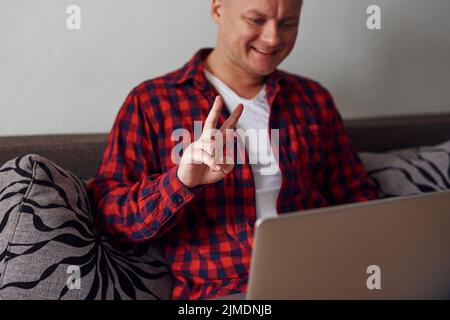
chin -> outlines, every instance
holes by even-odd
[[[255,74],[261,76],[265,76],[269,75],[274,72],[279,65],[278,61],[275,63],[255,63],[255,61],[252,61],[254,62],[249,64],[250,70]]]
[[[276,69],[276,65],[275,67],[267,68],[254,68],[252,69],[253,73],[259,76],[263,76],[261,77],[267,76],[274,72]]]

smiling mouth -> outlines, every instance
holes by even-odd
[[[261,54],[267,56],[273,56],[279,51],[277,50],[266,50],[254,47],[251,47],[252,49]]]

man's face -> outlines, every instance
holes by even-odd
[[[302,0],[213,0],[213,18],[219,26],[218,42],[216,49],[235,65],[254,76],[265,76],[273,72],[282,61],[287,57],[294,47],[297,36],[301,10]]]

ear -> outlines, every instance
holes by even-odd
[[[223,1],[221,0],[212,0],[211,11],[211,15],[216,24],[218,24],[221,18],[223,9]]]

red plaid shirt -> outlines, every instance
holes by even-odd
[[[171,151],[178,141],[172,141],[171,136],[175,129],[184,128],[194,133],[194,121],[205,121],[217,92],[205,78],[203,61],[211,51],[205,49],[200,51],[181,69],[159,78],[143,82],[130,93],[119,113],[109,136],[107,146],[97,175],[89,184],[97,210],[100,214],[102,227],[109,234],[120,240],[139,242],[164,236],[166,257],[170,264],[174,280],[173,298],[201,299],[241,292],[246,290],[256,214],[254,181],[251,167],[248,163],[235,165],[234,170],[221,181],[209,186],[187,188],[177,177],[177,165],[171,161]],[[282,175],[282,183],[276,204],[278,214],[338,204],[365,201],[376,198],[377,194],[346,134],[331,96],[321,85],[309,79],[276,70],[266,81],[267,96],[271,109],[269,124],[271,129],[279,129],[279,164]],[[229,115],[227,108],[223,108],[218,127]]]

